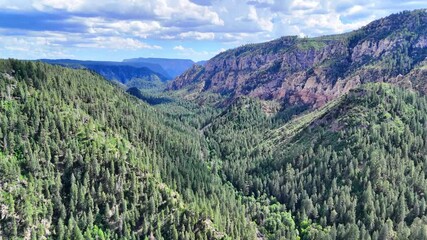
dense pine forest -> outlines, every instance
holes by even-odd
[[[1,91],[0,171],[1,235],[6,238],[101,239],[314,239],[427,239],[426,203],[427,99],[419,94],[386,84],[368,84],[315,110],[298,107],[288,109],[277,114],[267,114],[263,109],[264,102],[248,98],[241,98],[223,110],[169,97],[131,93],[143,99],[135,98],[91,71],[69,69],[37,62],[2,60],[1,65]],[[145,104],[146,99],[157,100],[154,105]]]
[[[206,160],[207,146],[198,130],[191,125],[197,124],[197,119],[188,124],[172,114],[166,114],[129,95],[99,76],[84,70],[75,70],[41,63],[10,60],[2,60],[0,64],[1,80],[1,107],[0,204],[1,210],[0,233],[4,238],[61,239],[254,239],[267,223],[255,222],[257,218],[273,218],[282,221],[281,228],[271,233],[288,238],[296,238],[298,234],[293,218],[283,205],[271,198],[256,199],[239,194],[231,185],[223,182],[219,176],[212,171]]]
[[[401,89],[385,84],[371,84],[358,89],[318,110],[293,119],[278,128],[277,121],[264,114],[259,103],[245,99],[235,104],[205,130],[212,154],[211,160],[225,179],[229,181],[245,194],[257,197],[265,194],[274,196],[289,209],[298,223],[310,222],[318,224],[327,233],[315,233],[315,236],[301,232],[306,239],[318,238],[335,239],[427,239],[427,226],[426,209],[427,129],[427,99],[416,93]]]
[[[135,80],[126,86],[121,83],[107,80],[93,70],[69,68],[36,61],[0,60],[0,239],[130,239],[213,240],[220,239],[265,240],[286,239],[297,240],[320,239],[344,240],[427,239],[427,83],[427,38],[425,34],[427,15],[425,9],[393,15],[376,21],[352,33],[309,39],[285,37],[267,43],[245,46],[224,52],[202,65],[195,65],[162,90],[165,83],[155,79]]]

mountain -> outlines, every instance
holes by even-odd
[[[250,44],[223,52],[208,61],[204,66],[196,65],[175,79],[169,86],[168,90],[186,90],[188,98],[195,98],[200,101],[216,93],[222,98],[218,103],[226,105],[241,96],[249,96],[264,100],[279,102],[282,106],[305,105],[313,107],[318,107],[360,85],[369,82],[388,82],[425,92],[427,88],[423,79],[426,75],[427,39],[427,10],[416,10],[403,12],[375,21],[360,29],[349,33],[337,35],[312,38],[284,37],[269,42],[257,44]]]
[[[66,68],[37,61],[0,60],[0,239],[255,239],[259,240],[282,239],[300,240],[317,239],[349,240],[427,239],[427,112],[426,10],[418,10],[392,15],[374,22],[359,30],[346,34],[309,39],[286,37],[266,43],[245,46],[219,54],[204,65],[196,65],[169,84],[169,91],[144,91],[135,86],[125,90],[87,69]]]
[[[153,68],[161,72],[165,71],[159,66],[153,65],[148,64],[149,67],[144,66],[144,62],[140,66],[137,64],[134,65],[130,64],[126,65],[126,64],[119,62],[86,61],[74,60],[58,60],[42,59],[41,61],[46,63],[55,64],[68,67],[80,69],[81,68],[90,70],[95,72],[99,74],[107,79],[111,81],[115,81],[125,85],[127,88],[134,87],[147,89],[159,87],[165,83],[169,78],[159,73],[152,70]]]
[[[202,106],[180,99],[155,102],[155,107],[145,104],[92,72],[28,61],[2,60],[0,64],[0,207],[2,215],[0,222],[1,238],[110,239],[308,239],[425,239],[427,227],[426,187],[427,98],[417,93],[384,83],[365,84],[317,109],[286,108],[277,114],[266,113],[261,100],[242,96],[224,110]],[[137,90],[131,92],[146,101],[152,100]]]
[[[12,60],[0,60],[0,238],[51,239],[252,239],[268,234],[272,236],[296,239],[299,234],[293,218],[283,205],[269,197],[256,199],[242,195],[229,184],[223,181],[207,162],[208,151],[206,142],[196,127],[214,114],[215,110],[201,109],[196,105],[169,101],[161,107],[155,108],[126,93],[122,89],[87,70],[67,68],[31,61]],[[276,222],[275,230],[268,227],[271,221]]]
[[[52,64],[57,64],[67,66],[76,67],[96,65],[101,66],[131,66],[137,68],[147,68],[149,69],[160,76],[164,77],[167,79],[171,79],[171,78],[167,73],[161,66],[157,64],[147,63],[126,63],[122,62],[106,61],[94,61],[82,60],[62,59],[40,59],[40,61]]]
[[[224,180],[229,182],[245,196],[252,196],[256,199],[265,196],[274,197],[290,211],[296,224],[301,239],[427,239],[426,173],[427,100],[426,96],[427,56],[427,13],[424,9],[392,15],[376,21],[356,31],[345,34],[315,38],[286,37],[265,43],[249,45],[226,51],[209,60],[205,66],[195,66],[174,80],[165,94],[174,93],[200,105],[216,107],[223,110],[208,120],[199,128],[208,143],[210,163]],[[276,229],[274,224],[268,226],[263,233],[268,240],[269,230]]]
[[[173,79],[177,76],[178,76],[190,68],[196,63],[189,59],[177,59],[155,58],[134,58],[132,59],[127,59],[123,60],[123,62],[128,63],[138,63],[153,64],[160,65],[167,73],[169,77],[170,75]]]

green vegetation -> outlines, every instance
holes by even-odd
[[[155,77],[148,77],[144,78],[133,78],[126,83],[125,86],[128,88],[132,88],[132,87],[140,89],[153,90],[159,90],[164,88],[166,84],[159,78]]]
[[[309,49],[319,50],[323,49],[323,48],[328,45],[325,42],[318,39],[310,38],[302,38],[304,39],[299,39],[299,40],[296,45],[297,48],[303,50],[311,50]]]
[[[281,239],[427,239],[427,180],[427,97],[386,84],[367,84],[316,110],[304,105],[295,105],[280,109],[277,103],[242,97],[237,98],[225,109],[176,98],[171,94],[129,89],[129,94],[90,71],[71,69],[35,62],[1,60],[0,68],[0,236],[9,239],[29,238],[34,239]]]
[[[212,160],[224,178],[245,194],[259,197],[265,194],[276,197],[293,214],[302,239],[426,239],[424,234],[427,227],[426,208],[426,177],[427,161],[426,154],[427,132],[425,127],[427,123],[427,99],[415,93],[384,84],[372,84],[353,91],[348,95],[327,105],[322,109],[306,113],[291,120],[282,126],[266,116],[256,102],[252,104],[242,103],[235,104],[220,117],[214,120],[204,132],[210,145]]]
[[[120,89],[94,74],[84,70],[76,70],[34,62],[2,60],[0,64],[0,85],[1,101],[0,122],[0,207],[2,216],[0,220],[0,235],[6,239],[23,238],[40,239],[44,238],[65,239],[141,239],[154,237],[160,239],[255,239],[257,229],[256,216],[268,217],[272,214],[279,214],[284,226],[278,234],[296,239],[297,233],[289,214],[281,206],[270,212],[268,205],[261,204],[255,199],[241,197],[231,185],[223,183],[204,160],[207,152],[198,130],[175,117],[174,113],[166,114],[126,94]],[[263,218],[259,218],[258,226],[263,227]],[[195,119],[188,123],[195,124],[199,121]],[[268,230],[274,233],[274,228]]]

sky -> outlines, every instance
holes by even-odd
[[[303,37],[310,37],[347,32],[362,27],[373,20],[406,10],[427,8],[427,0],[213,0],[0,0],[0,58],[36,59],[45,58],[57,59],[62,58],[93,60],[118,61],[129,58],[142,57],[184,58],[196,61],[209,59],[222,51],[249,43],[263,42],[288,35],[297,35]]]

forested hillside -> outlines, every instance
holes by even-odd
[[[427,239],[426,197],[427,98],[417,93],[386,84],[367,84],[315,110],[296,106],[272,113],[265,108],[269,103],[249,98],[240,98],[224,110],[200,106],[194,103],[165,96],[147,96],[135,89],[132,94],[156,106],[151,106],[133,97],[94,73],[35,62],[1,60],[0,65],[1,78],[0,145],[0,233],[3,238],[106,239],[326,239]]]
[[[242,196],[229,184],[224,184],[220,178],[210,167],[205,160],[208,153],[204,142],[198,130],[190,126],[198,119],[188,124],[151,107],[132,97],[95,74],[84,70],[75,70],[41,63],[10,60],[1,60],[0,65],[0,90],[1,96],[0,127],[0,236],[7,239],[21,238],[40,239],[47,238],[64,239],[254,239],[258,235],[284,236],[288,239],[296,239],[298,232],[292,217],[281,204],[271,198],[256,199]],[[280,224],[280,228],[269,229],[263,219],[270,219]]]
[[[222,112],[200,127],[209,148],[209,162],[225,182],[229,181],[244,195],[258,198],[265,195],[274,197],[292,213],[302,239],[427,239],[426,197],[427,137],[426,65],[427,53],[426,29],[427,25],[427,10],[404,11],[375,21],[362,28],[349,33],[313,38],[284,37],[269,42],[246,45],[220,53],[202,66],[195,66],[174,80],[169,86],[169,92],[199,104],[224,108]]]
[[[189,112],[177,108],[176,103],[172,101],[156,104],[157,109],[169,111],[186,123],[190,119],[202,119],[190,125],[200,128],[201,133],[205,136],[209,151],[208,163],[213,171],[218,173],[224,181],[228,181],[244,195],[259,200],[272,195],[292,213],[300,239],[427,239],[426,198],[425,194],[426,188],[427,98],[420,93],[403,89],[386,83],[375,83],[362,86],[316,110],[301,106],[288,107],[276,113],[270,113],[274,103],[243,97],[238,99],[222,112],[200,110],[204,108],[187,103],[185,107]],[[269,231],[278,231],[282,226],[270,218],[264,221],[263,238],[268,239],[277,239]],[[138,95],[142,99],[147,102],[146,96]],[[204,120],[199,116],[207,116]]]
[[[259,196],[263,194],[274,196],[290,210],[298,223],[313,222],[320,224],[321,228],[326,229],[326,234],[300,234],[305,239],[427,239],[426,197],[427,141],[427,99],[419,94],[384,84],[372,84],[356,90],[318,110],[304,113],[283,124],[274,117],[267,116],[262,110],[260,102],[244,99],[234,104],[221,116],[208,125],[204,130],[212,152],[211,160],[225,178],[247,195]],[[290,119],[291,112],[281,116],[283,120]]]
[[[163,80],[155,76],[147,82],[127,81],[127,91],[93,71],[124,78],[152,72],[118,65],[111,67],[93,65],[94,70],[68,68],[36,61],[0,60],[0,239],[207,239],[290,240],[326,239],[340,240],[427,239],[427,59],[427,13],[424,9],[392,15],[376,21],[356,31],[346,34],[313,38],[284,37],[267,43],[247,45],[221,53],[205,64],[195,66],[176,79],[165,92],[140,90]]]

